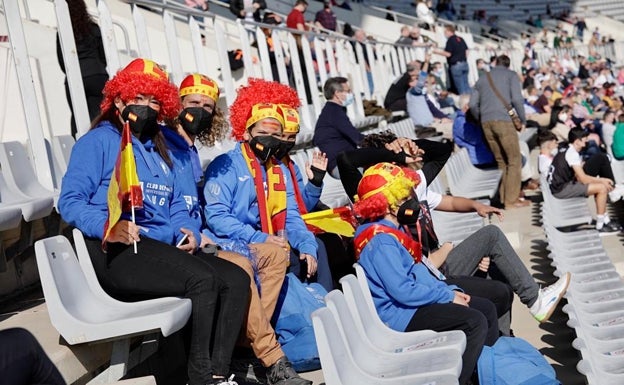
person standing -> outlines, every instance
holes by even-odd
[[[510,63],[509,57],[501,54],[497,59],[496,64],[486,76],[480,78],[475,85],[470,101],[470,110],[476,118],[480,119],[484,133],[489,146],[493,153],[499,168],[502,172],[502,178],[499,191],[501,201],[507,209],[529,206],[530,201],[520,200],[522,159],[517,134],[506,107],[497,96],[492,85],[494,85],[507,104],[515,108],[517,114],[524,126],[526,121],[520,82],[517,74],[509,69]]]
[[[336,31],[337,24],[337,20],[336,16],[333,12],[331,6],[331,2],[325,0],[323,9],[318,11],[315,16],[315,26],[326,29],[332,31]]]
[[[447,40],[444,50],[439,49],[435,49],[434,53],[441,55],[446,57],[454,86],[458,94],[468,94],[471,90],[468,81],[469,68],[467,60],[468,48],[464,39],[455,34],[455,29],[453,25],[445,25],[444,34]]]
[[[238,18],[244,19],[250,21],[261,22],[262,18],[261,11],[266,9],[266,4],[265,0],[231,0],[229,8],[232,13]]]
[[[90,121],[99,115],[102,98],[102,91],[109,76],[106,70],[107,65],[100,28],[94,21],[89,14],[84,0],[67,0],[80,68]],[[71,100],[68,83],[66,78],[65,89],[71,115],[71,134],[76,138],[77,128],[73,113],[73,104]],[[61,69],[65,74],[65,65],[60,44],[60,40],[57,33],[57,57]]]

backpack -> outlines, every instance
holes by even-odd
[[[328,293],[319,283],[304,284],[292,273],[288,273],[279,294],[277,305],[273,317],[274,328],[280,344],[284,353],[292,364],[296,371],[308,371],[320,369],[320,362],[310,314],[315,310],[325,306],[323,297]]]
[[[555,371],[538,350],[526,341],[517,337],[500,337],[492,347],[484,346],[477,364],[480,385],[560,385],[556,377]]]

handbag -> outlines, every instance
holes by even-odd
[[[521,131],[523,127],[523,124],[516,111],[515,108],[510,105],[502,96],[494,84],[490,73],[486,72],[487,79],[493,91],[497,97],[503,104],[507,111],[511,119],[512,123],[514,127],[517,131]]]

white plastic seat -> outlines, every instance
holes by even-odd
[[[354,319],[354,327],[358,329],[361,335],[366,336],[375,347],[387,352],[399,352],[425,348],[429,349],[438,348],[452,348],[461,353],[465,350],[466,343],[465,333],[459,331],[436,332],[431,330],[426,330],[411,332],[399,332],[391,329],[382,322],[377,313],[367,283],[365,289],[360,282],[360,278],[350,274],[340,280],[348,307]],[[355,263],[356,272],[363,274],[362,267]]]
[[[372,343],[362,329],[353,326],[356,322],[348,306],[344,294],[337,289],[325,295],[325,302],[337,321],[340,330],[356,362],[363,362],[367,360],[367,356],[373,356],[380,361],[387,361],[383,368],[377,367],[375,363],[366,365],[363,369],[368,372],[379,372],[383,371],[392,372],[399,370],[405,365],[414,365],[413,373],[448,374],[459,377],[462,366],[462,352],[450,346],[435,347],[428,349],[426,344],[411,350],[405,350],[397,353],[384,351]]]
[[[36,198],[30,197],[21,192],[14,184],[9,185],[6,181],[2,170],[0,170],[0,202],[4,208],[14,210],[19,209],[25,221],[29,222],[46,217],[51,213],[54,205],[54,201],[52,197],[40,197]]]
[[[492,198],[495,194],[498,188],[502,173],[499,169],[483,170],[474,167],[470,161],[466,148],[461,148],[460,150],[451,155],[445,166],[447,179],[450,190],[453,195],[458,196],[475,199],[475,198],[486,197]]]
[[[64,163],[64,168],[66,169],[69,163],[70,158],[72,149],[75,143],[75,139],[70,135],[61,135],[52,137],[52,148],[59,156],[60,154],[60,158]]]
[[[58,194],[43,187],[39,182],[25,150],[21,143],[16,141],[0,143],[0,164],[7,182],[14,186],[25,195],[31,198],[52,198],[55,206],[58,198]]]
[[[372,369],[377,368],[383,368],[392,363],[373,355],[368,355],[366,361],[358,361],[354,359],[353,355],[339,330],[338,324],[331,310],[327,308],[323,308],[315,310],[311,315],[324,378],[326,385],[352,385],[356,384],[379,385],[417,385],[434,384],[439,385],[458,384],[457,377],[450,375],[439,375],[423,373],[413,373],[415,365],[405,364],[398,370],[391,372],[382,369],[381,373]]]
[[[166,337],[185,326],[191,312],[191,300],[170,297],[130,303],[122,302],[109,296],[101,289],[92,289],[100,284],[93,280],[95,273],[85,275],[70,243],[64,236],[56,236],[37,241],[35,245],[36,257],[43,290],[52,324],[69,344],[75,344],[108,339],[117,339],[136,334],[144,334],[158,330]]]
[[[21,208],[14,206],[5,206],[0,200],[0,231],[10,230],[18,227],[21,221],[22,215]]]

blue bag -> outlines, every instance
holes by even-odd
[[[273,321],[278,339],[285,354],[291,362],[296,371],[308,371],[320,369],[320,362],[310,314],[315,310],[325,306],[323,298],[328,292],[318,283],[304,284],[292,273],[288,273],[284,281],[273,317]]]
[[[526,341],[516,337],[500,337],[492,347],[484,346],[477,364],[480,385],[560,385],[556,377],[555,371],[538,350]]]

